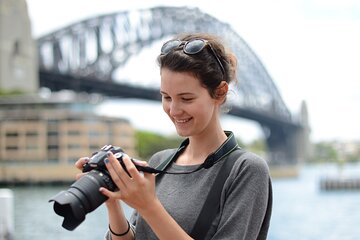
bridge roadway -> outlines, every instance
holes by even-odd
[[[258,122],[265,134],[267,144],[270,163],[276,165],[295,164],[303,159],[307,155],[306,147],[308,140],[308,129],[306,118],[300,117],[306,121],[300,122],[292,117],[273,81],[256,55],[239,35],[228,25],[197,9],[182,7],[157,7],[149,9],[140,10],[135,14],[131,11],[103,15],[84,20],[37,39],[39,56],[40,86],[56,91],[63,89],[69,89],[80,92],[98,93],[113,97],[128,98],[136,98],[160,101],[159,89],[141,87],[130,82],[124,83],[116,82],[112,77],[115,70],[125,66],[131,56],[136,54],[152,44],[165,38],[169,38],[179,32],[187,32],[198,31],[213,33],[220,35],[234,52],[238,59],[238,73],[237,78],[239,83],[233,88],[242,100],[233,104],[229,114]]]
[[[130,85],[125,83],[117,83],[113,81],[107,82],[102,82],[97,79],[76,77],[70,75],[66,75],[43,71],[40,71],[40,86],[48,88],[54,91],[59,91],[65,89],[71,90],[78,92],[96,93],[111,97],[120,98],[135,98],[156,101],[161,101],[161,97],[159,89]],[[294,128],[295,129],[300,126],[293,122],[285,121],[281,118],[277,118],[273,115],[267,114],[245,107],[232,105],[229,114],[231,115],[259,122],[262,125],[276,125],[280,127]]]
[[[237,117],[252,120],[258,122],[265,132],[267,137],[266,141],[268,145],[270,162],[274,165],[292,165],[297,163],[298,161],[293,148],[294,140],[297,145],[297,139],[294,139],[299,132],[303,131],[303,127],[300,125],[294,122],[285,121],[275,116],[260,112],[255,109],[247,108],[240,105],[238,106],[232,105],[228,114]],[[66,89],[78,92],[96,93],[115,98],[134,98],[155,101],[161,101],[161,97],[159,89],[129,85],[125,83],[117,83],[112,81],[108,82],[99,81],[98,79],[79,77],[44,71],[39,71],[40,86],[48,88],[54,91],[58,91]],[[286,151],[284,151],[284,147],[288,147]]]

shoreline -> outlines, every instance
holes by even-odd
[[[0,180],[0,187],[20,187],[43,186],[69,186],[76,181],[75,176],[78,171],[73,165],[67,165],[63,166],[55,165],[57,166],[52,165],[50,166],[24,166],[16,166],[18,167],[11,166],[11,170],[5,166],[0,166],[0,172],[5,173],[1,175]],[[298,177],[300,169],[300,167],[296,165],[292,166],[269,166],[270,172],[270,176],[275,179],[280,178],[291,178]],[[55,170],[58,174],[53,174]],[[13,174],[16,170],[17,174]],[[47,174],[40,174],[45,172]]]

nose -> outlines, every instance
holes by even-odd
[[[169,114],[172,116],[176,116],[181,114],[182,113],[182,109],[180,104],[174,101],[172,101],[169,106]]]

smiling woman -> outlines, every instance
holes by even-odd
[[[220,120],[215,118],[217,118],[219,109],[218,108],[223,100],[221,98],[218,104],[211,105],[209,102],[217,102],[210,97],[207,89],[201,86],[201,83],[196,79],[192,73],[175,72],[163,67],[161,71],[161,88],[163,107],[164,110],[168,115],[174,124],[179,135],[185,137],[200,134],[214,127],[216,122]],[[228,87],[224,84],[224,88]]]
[[[109,229],[106,235],[107,239],[154,239],[253,239],[261,240],[267,237],[270,221],[272,205],[272,196],[271,181],[267,164],[261,157],[239,148],[232,132],[223,130],[220,119],[222,107],[226,100],[230,82],[236,81],[236,58],[222,43],[218,36],[202,33],[184,33],[165,43],[158,57],[161,78],[160,87],[163,109],[175,127],[177,134],[185,138],[178,149],[165,149],[154,154],[148,162],[132,162],[126,154],[122,158],[126,171],[112,153],[108,152],[105,162],[110,175],[118,190],[112,191],[100,187],[100,192],[109,198],[105,203],[108,211]],[[164,171],[156,175],[146,172],[140,173],[134,164],[153,167]],[[131,218],[127,219],[118,200],[122,201],[135,210]],[[80,158],[75,165],[81,169],[87,158]],[[214,205],[219,207],[212,207],[212,213],[207,208]],[[150,119],[156,118],[153,113]]]

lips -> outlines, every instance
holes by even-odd
[[[177,124],[183,124],[188,122],[193,118],[189,117],[191,118],[181,119],[174,119],[174,122]]]

